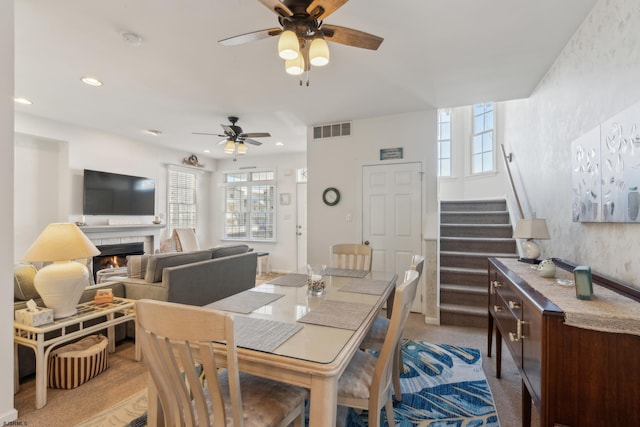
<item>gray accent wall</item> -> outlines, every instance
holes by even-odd
[[[531,215],[533,211],[547,219],[551,240],[541,242],[542,257],[557,257],[588,265],[594,270],[640,287],[640,225],[613,223],[573,223],[571,212],[571,165],[570,150],[572,141],[640,100],[640,3],[636,0],[600,0],[528,99],[504,102],[503,134],[507,149],[513,152],[512,166],[518,190],[531,204],[525,216]]]

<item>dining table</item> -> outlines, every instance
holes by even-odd
[[[307,275],[298,273],[286,274],[251,289],[207,305],[204,307],[233,313],[235,339],[237,348],[239,371],[307,388],[310,392],[309,413],[309,427],[336,426],[338,382],[385,303],[391,308],[397,277],[396,273],[375,271],[361,274],[353,271],[333,269],[324,277],[326,291],[321,295],[311,295],[307,289]],[[153,383],[149,376],[148,425],[162,425],[162,412]],[[215,346],[216,361],[224,367],[224,346],[220,344],[217,351]]]

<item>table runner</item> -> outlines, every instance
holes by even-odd
[[[283,276],[278,277],[268,281],[267,283],[274,285],[298,287],[303,286],[307,284],[307,274],[291,273]]]
[[[325,270],[325,274],[333,276],[351,277],[358,278],[364,278],[370,272],[366,270],[339,269],[335,268],[328,268]]]
[[[343,329],[356,330],[360,325],[372,308],[367,304],[330,300],[326,300],[319,304],[303,317],[297,320],[298,322],[314,324],[338,328]]]
[[[382,295],[389,285],[388,281],[379,280],[363,279],[353,279],[347,281],[345,285],[340,288],[339,291],[375,295]]]
[[[266,352],[273,352],[292,336],[302,329],[302,325],[242,316],[234,316],[234,332],[237,346]]]
[[[640,335],[640,303],[604,287],[594,282],[593,287],[594,294],[591,300],[581,300],[576,297],[575,286],[562,286],[557,283],[557,279],[573,280],[573,273],[557,267],[555,278],[542,278],[536,269],[532,269],[530,264],[520,262],[515,259],[499,258],[500,262],[517,274],[531,286],[560,308],[565,314],[565,325],[608,332],[623,333]]]
[[[231,296],[207,305],[206,307],[220,310],[247,314],[284,296],[283,294],[269,293],[253,291],[248,290]]]

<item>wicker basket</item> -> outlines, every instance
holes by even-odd
[[[59,348],[52,351],[49,358],[48,365],[49,380],[48,384],[50,388],[72,389],[77,387],[94,377],[108,368],[108,339],[102,335],[91,335],[79,341]]]

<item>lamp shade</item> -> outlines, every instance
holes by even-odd
[[[243,143],[245,142],[240,142],[238,145],[238,154],[242,155],[247,153],[247,148],[246,144]]]
[[[235,150],[235,143],[233,140],[229,139],[230,140],[227,140],[225,145],[224,148],[224,153],[231,154],[233,154]]]
[[[74,223],[52,223],[45,228],[23,256],[23,261],[36,262],[63,261],[85,258],[98,255],[100,252],[96,247],[80,229]]]
[[[532,219],[522,219],[517,222],[515,230],[513,234],[513,238],[534,239],[546,240],[550,239],[545,219],[540,219],[534,218]]]
[[[279,39],[278,46],[278,50],[279,56],[283,59],[288,60],[297,58],[299,55],[299,42],[297,37],[294,31],[290,30],[286,30],[281,33]]]
[[[285,61],[285,68],[287,73],[291,75],[300,75],[304,72],[305,68],[305,64],[304,59],[301,54],[298,58]]]
[[[323,66],[329,64],[329,48],[325,40],[321,37],[316,37],[312,42],[310,46],[309,53],[309,61],[312,65],[317,66]]]
[[[88,284],[89,273],[85,265],[71,260],[91,257],[101,253],[82,231],[74,223],[52,223],[46,227],[27,251],[23,258],[25,261],[36,262],[47,262],[52,261],[53,263],[38,270],[34,278],[34,285],[46,306],[52,309],[56,319],[74,315],[77,311],[76,307],[84,289]]]

